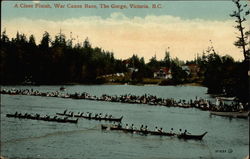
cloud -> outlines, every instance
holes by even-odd
[[[40,3],[40,1],[38,0],[34,1],[31,2],[35,3]]]
[[[235,32],[238,32],[232,27],[235,25],[233,20],[221,21],[213,21],[198,19],[188,20],[180,19],[182,18],[167,15],[163,16],[149,15],[145,17],[138,17],[136,16],[131,18],[121,13],[116,12],[111,14],[108,18],[102,18],[98,16],[85,16],[77,18],[73,18],[60,21],[56,21],[41,19],[36,19],[18,18],[10,20],[2,20],[2,28],[6,28],[8,35],[12,37],[15,36],[17,30],[28,35],[33,34],[36,36],[39,43],[44,31],[48,31],[53,36],[58,33],[61,28],[68,38],[71,31],[76,39],[75,42],[82,42],[87,36],[89,39],[93,46],[101,47],[106,50],[113,51],[115,55],[115,57],[124,59],[129,57],[133,54],[137,54],[141,57],[143,56],[148,61],[155,53],[158,59],[162,59],[165,54],[165,50],[170,46],[170,52],[172,57],[177,57],[183,60],[190,60],[194,58],[197,53],[202,53],[210,44],[209,40],[212,40],[215,48],[221,55],[229,54],[234,57],[236,60],[243,59],[242,53],[233,44],[236,38]]]

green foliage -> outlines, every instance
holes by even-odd
[[[147,64],[142,56],[141,58],[134,54],[130,59],[127,67],[123,60],[115,59],[112,52],[102,50],[102,48],[93,48],[87,37],[81,46],[80,44],[72,45],[72,38],[67,40],[65,34],[59,33],[52,41],[48,31],[44,33],[40,44],[36,44],[35,38],[32,34],[28,39],[24,34],[17,33],[15,38],[9,39],[4,30],[0,40],[1,45],[0,58],[1,62],[0,67],[1,84],[22,84],[27,78],[31,81],[37,84],[50,84],[73,83],[97,83],[99,84],[111,81],[121,83],[151,83],[165,85],[175,85],[190,82],[188,74],[181,68],[185,63],[177,58],[171,58],[169,52],[167,51],[163,60],[158,60],[154,55]],[[192,61],[187,61],[186,64],[194,64],[199,66],[200,70],[197,75],[207,88],[209,93],[223,93],[229,96],[237,96],[240,100],[244,101],[248,100],[249,94],[249,77],[247,73],[249,69],[249,59],[242,62],[235,62],[231,56],[221,56],[217,54],[213,47],[209,47],[203,54]],[[163,67],[171,68],[172,79],[165,80],[159,79],[153,79],[153,73]],[[111,80],[102,75],[109,75],[125,72],[125,77],[111,77]],[[136,70],[131,73],[127,72],[130,67]]]
[[[171,80],[173,84],[179,84],[184,83],[187,78],[188,74],[187,76],[187,73],[183,70],[182,69],[177,63],[173,62],[171,65],[172,75],[173,76],[172,80]]]
[[[247,4],[244,5],[240,4],[240,0],[233,0],[237,8],[232,14],[230,14],[231,17],[235,17],[236,18],[235,22],[238,24],[234,27],[240,32],[240,34],[237,38],[237,39],[234,43],[235,46],[239,48],[242,48],[244,57],[245,60],[250,59],[250,50],[249,46],[247,49],[246,46],[250,44],[249,34],[250,30],[246,31],[245,30],[245,26],[244,28],[243,24],[246,20],[246,17],[249,15],[250,11],[250,10]]]
[[[236,63],[232,57],[228,55],[222,56],[218,55],[213,48],[214,47],[210,47],[205,51],[207,52],[203,53],[202,57],[198,57],[196,62],[199,63],[200,66],[204,74],[199,76],[204,76],[204,80],[203,83],[207,88],[208,86],[208,93],[215,94],[222,94],[228,96],[235,96],[240,99],[240,100],[245,102],[248,100],[249,94],[249,77],[247,76],[247,72],[249,68],[249,61],[237,62]]]

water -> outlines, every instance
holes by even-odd
[[[108,159],[112,158],[131,159],[152,159],[185,158],[231,158],[240,159],[248,155],[249,143],[249,131],[248,120],[244,119],[232,119],[216,116],[210,116],[209,112],[197,110],[192,108],[188,109],[158,106],[153,106],[133,104],[104,102],[99,101],[79,100],[67,99],[48,97],[11,95],[1,95],[1,155],[10,158],[25,158],[45,159],[49,158],[58,159],[101,158]],[[155,126],[161,127],[165,130],[172,128],[176,131],[179,129],[185,129],[194,134],[200,134],[206,131],[209,133],[200,141],[194,141],[190,140],[186,141],[175,138],[155,136],[143,136],[136,134],[128,134],[117,131],[101,131],[100,124],[109,124],[109,122],[82,119],[76,124],[57,123],[33,120],[9,118],[5,117],[5,113],[23,112],[53,115],[57,112],[61,112],[67,108],[70,111],[78,112],[109,113],[116,117],[124,116],[122,123],[134,124],[138,127],[142,124],[146,125],[153,130]],[[79,92],[87,92],[93,95],[99,96],[105,93],[111,95],[133,94],[137,95],[150,94],[165,98],[186,99],[195,99],[196,96],[213,100],[206,92],[206,87],[188,86],[150,86],[108,85],[94,86],[76,85],[74,86],[66,86],[66,92],[72,93]],[[14,87],[18,89],[28,88],[45,92],[59,90],[60,86],[5,86],[3,87],[9,89]]]

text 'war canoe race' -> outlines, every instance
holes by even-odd
[[[114,126],[110,126],[110,127],[105,125],[101,125],[101,129],[104,130],[109,130],[113,131],[111,130],[121,131],[125,133],[134,133],[143,135],[147,135],[162,136],[169,136],[176,137],[180,139],[189,140],[189,139],[198,140],[202,140],[203,138],[207,133],[208,132],[204,132],[204,133],[200,135],[196,135],[186,134],[185,133],[179,134],[167,132],[152,131],[146,130],[147,131],[143,130],[133,129],[128,129],[120,127]]]

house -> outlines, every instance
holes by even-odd
[[[181,67],[183,71],[184,71],[189,75],[193,76],[197,76],[199,71],[200,71],[200,67],[196,64],[189,64],[185,65]]]
[[[122,61],[124,65],[128,68],[130,63],[131,63],[131,60],[129,59],[124,60]]]
[[[126,67],[129,73],[137,72],[140,70],[138,68],[134,67],[134,65],[131,59],[125,59],[127,60],[123,60],[123,63]]]
[[[171,69],[166,67],[161,67],[160,69],[154,72],[154,78],[167,79],[172,79],[172,76]]]
[[[128,70],[129,73],[138,72],[139,70],[138,69],[133,67],[129,67]]]
[[[187,66],[189,67],[191,75],[194,76],[198,76],[198,74],[200,71],[200,67],[196,64],[188,64]]]
[[[189,75],[191,74],[191,72],[190,68],[186,65],[182,66],[181,65],[182,70],[186,72],[188,76]]]

